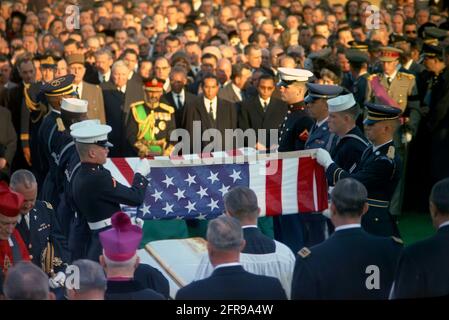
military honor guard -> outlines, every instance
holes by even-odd
[[[30,257],[28,249],[19,232],[15,227],[20,216],[20,210],[24,202],[24,198],[22,195],[12,191],[5,182],[0,182],[0,273],[4,279],[9,268],[20,261],[30,261]],[[1,289],[4,283],[0,283],[0,287]]]
[[[328,124],[329,112],[327,101],[338,96],[343,91],[343,87],[332,85],[326,85],[311,83],[307,83],[308,94],[304,100],[306,104],[306,109],[308,113],[315,122],[311,130],[308,138],[305,144],[305,149],[323,148],[330,152],[336,141],[336,134],[330,132]]]
[[[393,281],[395,270],[403,244],[399,239],[373,236],[361,228],[361,220],[368,208],[368,193],[365,187],[355,179],[347,178],[339,181],[331,192],[331,219],[336,228],[334,233],[322,243],[311,248],[304,247],[298,253],[292,281],[292,300],[327,300],[358,299],[367,300],[388,298]],[[373,274],[372,267],[377,266],[377,273]],[[378,282],[371,280],[374,276],[378,277]]]
[[[283,123],[280,128],[278,152],[284,152],[300,150],[304,150],[306,142],[309,137],[310,130],[313,126],[314,122],[307,112],[304,100],[305,94],[307,90],[306,84],[313,73],[307,70],[290,68],[278,68],[281,81],[277,84],[280,88],[282,100],[289,105],[288,110]],[[302,219],[301,215],[297,214],[273,217],[274,234],[275,239],[285,244],[294,252],[295,252],[305,245],[307,235],[304,233]]]
[[[64,272],[67,266],[71,261],[66,239],[62,234],[57,217],[52,206],[49,202],[36,200],[38,191],[38,187],[35,177],[30,171],[22,169],[15,172],[11,178],[10,189],[24,196],[24,202],[20,209],[20,216],[16,228],[19,232],[31,255],[30,257],[33,263],[38,266],[51,278],[50,285],[54,288],[59,287],[65,279]]]
[[[393,140],[393,135],[399,124],[399,118],[401,111],[397,108],[390,106],[375,104],[366,104],[368,111],[368,115],[364,122],[366,136],[371,141],[372,146],[367,147],[362,156],[359,164],[352,173],[344,170],[337,164],[336,164],[327,151],[323,149],[319,149],[316,155],[318,163],[325,167],[328,184],[333,187],[339,180],[349,177],[351,177],[361,182],[365,186],[368,191],[368,203],[369,209],[362,219],[362,226],[364,230],[372,234],[382,236],[394,236],[399,237],[399,231],[395,222],[389,211],[389,206],[391,198],[400,178],[400,172],[401,166],[400,161],[395,151]]]
[[[132,224],[128,215],[122,212],[117,212],[110,218],[112,227],[110,229],[100,232],[99,237],[102,248],[102,254],[100,257],[100,262],[106,271],[107,279],[107,288],[105,296],[106,300],[165,300],[165,297],[159,293],[142,285],[138,280],[134,279],[134,275],[140,260],[137,253],[142,237],[142,229],[138,226]]]
[[[155,79],[146,82],[144,87],[147,101],[139,101],[130,105],[132,115],[129,119],[128,125],[126,131],[127,139],[129,146],[127,153],[130,156],[138,155],[142,157],[160,155],[170,155],[174,147],[174,143],[170,141],[170,133],[176,128],[174,114],[175,108],[159,101],[163,94],[163,83]]]
[[[45,116],[39,129],[38,140],[40,147],[40,152],[43,166],[48,172],[46,176],[40,192],[39,198],[50,203],[56,207],[58,203],[58,197],[60,189],[59,182],[56,176],[57,166],[53,155],[56,141],[61,133],[65,130],[63,122],[61,118],[61,107],[62,99],[67,98],[72,96],[73,92],[72,82],[73,82],[73,75],[69,75],[55,79],[44,85],[41,90],[44,93],[50,109],[49,113]]]
[[[86,126],[79,126],[70,132],[75,141],[81,164],[80,168],[72,179],[73,202],[78,214],[84,217],[87,221],[90,231],[90,237],[87,247],[86,257],[92,260],[98,261],[101,251],[101,245],[98,238],[99,232],[111,226],[111,216],[116,212],[120,211],[120,204],[124,204],[132,206],[140,206],[143,202],[148,181],[146,177],[150,171],[149,161],[146,159],[141,160],[136,169],[133,181],[130,188],[121,184],[114,179],[109,171],[102,166],[106,163],[108,152],[108,148],[113,146],[108,141],[108,133],[112,130],[109,125],[93,124]]]
[[[356,125],[356,121],[358,118],[361,111],[354,98],[353,93],[348,93],[328,100],[329,112],[329,130],[338,136],[338,141],[330,153],[335,163],[344,170],[352,173],[360,162],[364,150],[368,147],[369,143],[360,129]]]
[[[366,97],[366,101],[391,106],[400,110],[400,119],[401,123],[394,137],[394,143],[399,157],[403,165],[400,174],[401,178],[396,191],[393,197],[391,206],[392,212],[396,215],[400,215],[402,208],[402,201],[404,190],[404,173],[407,162],[408,144],[416,134],[421,118],[420,102],[415,77],[411,74],[399,71],[400,66],[399,61],[402,50],[392,47],[381,47],[381,55],[378,59],[382,62],[383,73],[372,74],[368,78],[368,83]]]

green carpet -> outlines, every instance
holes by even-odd
[[[402,238],[405,244],[408,245],[420,240],[427,238],[435,233],[431,220],[429,213],[422,213],[411,212],[407,213],[403,213],[398,220],[398,224]]]

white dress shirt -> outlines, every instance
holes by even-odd
[[[184,105],[185,101],[185,91],[183,88],[182,91],[178,93],[176,93],[173,91],[171,91],[172,96],[175,102],[176,108],[177,109],[179,109]],[[178,102],[180,99],[181,105],[178,105]],[[178,98],[179,96],[179,100]]]
[[[216,96],[212,101],[212,108],[214,117],[214,121],[217,117],[217,106],[218,100]],[[211,100],[210,100],[205,97],[204,96],[204,101],[206,109],[209,115],[210,112]]]

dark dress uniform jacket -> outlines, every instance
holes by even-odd
[[[363,153],[369,145],[369,143],[359,128],[357,126],[352,129],[345,135],[341,137],[331,152],[332,159],[344,170],[352,173],[360,162]]]
[[[397,240],[390,238],[377,237],[367,233],[360,228],[352,228],[337,231],[322,243],[313,247],[309,250],[304,247],[299,253],[295,266],[292,283],[292,299],[387,299],[392,285],[395,270],[402,246]],[[378,275],[379,283],[379,289],[368,289],[366,284],[375,283],[367,278],[375,274],[371,271],[367,271],[369,266],[377,266],[379,271]]]
[[[120,281],[108,280],[107,285],[107,289],[105,295],[105,300],[166,300],[162,295],[158,293],[151,289],[143,287],[139,282],[134,280],[124,281]]]
[[[268,147],[270,146],[270,129],[278,129],[282,123],[288,111],[288,105],[281,100],[271,97],[270,101],[265,111],[261,103],[258,95],[242,102],[239,109],[238,126],[240,128],[244,131],[248,129],[254,129],[257,136],[259,128],[267,132],[264,140],[258,141]],[[272,145],[277,143],[278,138],[277,136],[271,140]]]
[[[410,298],[433,297],[449,295],[449,226],[447,225],[440,228],[435,235],[427,239],[413,244],[405,248],[400,258],[395,279],[395,289],[393,295],[394,298]]]
[[[70,255],[67,245],[67,241],[61,230],[53,208],[50,203],[43,201],[36,201],[34,208],[29,212],[29,229],[26,223],[24,216],[16,227],[25,243],[32,257],[32,262],[41,268],[41,258],[43,253],[49,242],[53,245],[55,259],[53,263],[55,272],[60,271],[64,271],[67,264],[71,262]]]
[[[362,226],[366,231],[375,235],[384,236],[399,236],[399,232],[388,210],[389,202],[399,181],[400,175],[400,162],[398,157],[392,153],[389,154],[390,147],[394,151],[393,142],[390,142],[377,149],[374,153],[372,145],[368,147],[363,154],[360,163],[352,174],[349,173],[341,168],[335,163],[331,164],[326,171],[326,174],[329,185],[334,186],[340,179],[351,177],[361,182],[366,188],[368,192],[368,198],[369,210],[362,218]]]
[[[326,121],[319,126],[315,123],[311,130],[308,138],[305,145],[305,149],[309,149],[322,148],[330,152],[334,146],[337,140],[337,136],[329,131],[328,122]]]
[[[289,106],[286,117],[285,116],[284,121],[280,129],[279,144],[278,152],[282,152],[295,151],[300,150],[304,150],[306,142],[309,136],[310,130],[315,122],[309,117],[307,113],[304,109],[305,103],[302,101]]]
[[[177,291],[176,300],[286,300],[286,294],[278,279],[271,277],[252,274],[244,270],[242,266],[230,266],[218,268],[214,270],[211,276],[203,280],[195,281]]]
[[[184,89],[185,98],[184,103],[181,108],[178,107],[174,100],[172,92],[165,93],[161,98],[160,102],[167,104],[175,108],[175,116],[176,128],[185,128],[185,110],[191,106],[201,103],[197,96],[191,93]]]
[[[143,203],[146,189],[148,182],[145,177],[138,173],[134,175],[132,186],[128,188],[113,179],[110,172],[101,165],[88,163],[82,163],[80,167],[73,178],[72,185],[72,193],[74,205],[77,209],[77,213],[86,219],[88,223],[98,222],[110,218],[116,212],[121,211],[120,204],[124,204],[132,206],[138,206]],[[93,260],[97,260],[102,250],[101,243],[99,242],[98,233],[106,228],[91,231],[90,244],[89,242],[87,256]]]

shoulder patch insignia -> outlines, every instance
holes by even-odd
[[[310,249],[306,248],[308,247],[303,247],[302,249],[298,251],[298,255],[302,257],[303,258],[304,258],[308,257],[311,253]]]
[[[53,209],[52,203],[51,205],[49,202],[46,201],[43,201],[48,209]]]
[[[399,244],[403,244],[403,240],[397,237],[393,236],[391,237],[393,241]]]
[[[171,114],[174,113],[175,110],[174,107],[171,106],[163,103],[159,103],[159,107],[160,107]]]
[[[143,101],[136,101],[138,102],[133,102],[135,103],[130,104],[130,108],[137,107],[140,105],[144,105],[146,103]]]
[[[395,155],[395,148],[394,146],[390,146],[387,153],[387,157],[390,159],[394,159]]]

